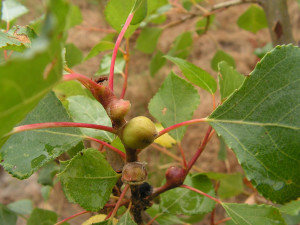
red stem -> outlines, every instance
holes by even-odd
[[[219,221],[218,221],[213,225],[217,225],[225,222],[231,220],[231,219],[232,218],[229,217],[225,218]]]
[[[202,118],[198,119],[195,119],[182,122],[171,126],[160,131],[157,137],[157,138],[170,131],[180,127],[189,125],[198,123],[203,122],[205,122],[206,118]]]
[[[56,225],[58,225],[63,224],[63,223],[72,219],[83,214],[89,213],[91,211],[84,211],[80,212],[69,217],[55,224]]]
[[[86,139],[94,141],[99,143],[109,148],[118,154],[124,159],[126,158],[126,154],[118,149],[107,143],[103,141],[92,137],[86,136],[84,136],[85,138]]]
[[[111,61],[110,72],[109,76],[108,85],[111,91],[113,92],[113,88],[114,74],[114,70],[115,62],[118,50],[123,37],[126,31],[129,26],[134,14],[132,13],[131,12],[128,16],[126,21],[116,41],[113,52]]]
[[[222,202],[220,200],[213,197],[195,188],[182,184],[180,187],[188,189],[200,194],[209,198],[216,202],[216,203],[221,204]]]
[[[74,73],[69,74],[63,76],[63,81],[77,80],[79,81],[86,86],[87,85],[89,87],[97,87],[101,86],[96,83],[96,82],[89,78],[83,75]]]
[[[129,40],[127,37],[126,42],[126,53],[125,55],[126,59],[125,70],[124,77],[124,81],[122,91],[120,98],[123,99],[124,99],[125,94],[126,92],[128,80],[129,63],[130,58],[129,53]]]
[[[204,150],[206,145],[208,142],[210,134],[212,130],[212,128],[210,125],[209,128],[208,128],[205,136],[199,148],[195,154],[192,158],[188,165],[187,172],[188,173],[195,163],[200,155],[203,151]]]
[[[184,167],[186,170],[187,166],[187,163],[183,148],[182,149],[181,143],[178,143],[178,146],[180,150],[183,162]]]
[[[111,214],[106,217],[106,219],[111,218],[109,217],[113,218],[117,212],[117,211],[121,204],[121,202],[129,188],[129,186],[127,183],[119,198],[114,209],[113,210]]]
[[[10,135],[24,131],[47,128],[64,127],[77,127],[90,128],[94,129],[107,131],[115,134],[116,132],[116,130],[114,128],[106,126],[93,124],[84,123],[68,122],[49,122],[45,123],[41,123],[24,125],[16,127],[9,133],[7,134]]]

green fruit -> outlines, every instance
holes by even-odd
[[[157,131],[155,126],[153,122],[149,119],[148,118],[143,116],[139,116],[132,119],[126,124],[125,125],[122,131],[121,138],[123,142],[124,145],[130,148],[135,149],[142,149],[153,143],[153,142],[157,135]]]

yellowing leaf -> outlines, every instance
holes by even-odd
[[[169,134],[165,134],[156,139],[155,140],[154,142],[162,146],[167,148],[171,148],[175,143],[176,145],[176,140],[172,138]],[[157,131],[160,131],[164,129],[162,125],[158,123],[155,124]]]
[[[103,214],[99,214],[91,217],[83,223],[81,224],[84,225],[91,225],[95,223],[98,223],[104,221],[107,215]],[[113,225],[116,225],[118,222],[118,220],[114,218],[113,221]]]

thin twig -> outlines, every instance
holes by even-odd
[[[63,224],[63,223],[68,221],[74,218],[79,216],[90,212],[91,211],[84,211],[80,212],[69,217],[53,225],[58,225]]]
[[[117,211],[121,204],[121,202],[129,188],[129,185],[127,184],[122,192],[118,201],[117,201],[116,205],[111,214],[110,217],[109,217],[105,219],[112,218],[113,218],[117,212]]]
[[[126,62],[125,66],[124,81],[122,91],[120,98],[123,99],[124,99],[125,94],[126,92],[128,79],[129,65],[130,60],[129,43],[129,38],[127,38],[126,41],[126,53],[124,54],[125,62]]]
[[[206,193],[199,190],[195,188],[182,184],[180,187],[188,189],[200,194],[209,198],[219,204],[223,203],[218,199],[211,196]]]

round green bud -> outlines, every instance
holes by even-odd
[[[146,117],[142,116],[140,116],[132,119],[126,124],[125,125],[122,131],[121,137],[124,144],[125,145],[130,148],[135,149],[142,149],[146,147],[152,143],[158,134],[156,128],[154,124],[151,120]]]

